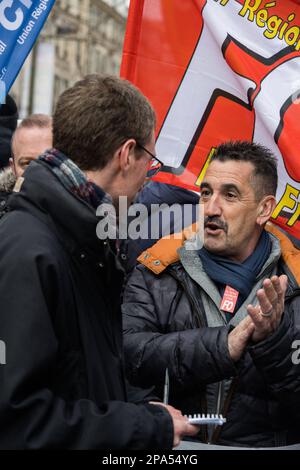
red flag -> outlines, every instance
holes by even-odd
[[[151,101],[157,113],[158,119],[156,148],[158,157],[166,166],[154,179],[194,190],[198,189],[210,156],[219,143],[229,140],[253,140],[269,147],[278,158],[279,182],[277,197],[278,204],[273,216],[273,221],[300,239],[300,169],[298,153],[300,149],[300,8],[298,0],[135,0],[131,0],[122,62],[121,75],[136,84]]]

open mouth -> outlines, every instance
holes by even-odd
[[[214,223],[210,223],[210,222],[206,224],[205,227],[206,232],[210,234],[214,234],[216,235],[222,232],[220,231],[223,231],[223,228],[222,228],[218,225]]]

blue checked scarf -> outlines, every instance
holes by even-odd
[[[40,156],[39,160],[43,161],[59,179],[65,188],[82,199],[94,208],[96,209],[100,204],[106,201],[111,203],[109,196],[99,187],[95,184],[87,180],[86,176],[84,174],[74,162],[59,151],[55,149],[50,149]]]

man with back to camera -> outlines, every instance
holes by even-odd
[[[0,313],[1,339],[6,343],[7,363],[0,367],[0,447],[4,449],[18,448],[125,449],[168,448],[178,444],[182,436],[196,434],[197,428],[171,406],[128,403],[123,370],[120,295],[123,277],[112,243],[98,239],[96,235],[97,218],[95,214],[98,205],[112,201],[117,205],[119,195],[127,196],[130,202],[143,183],[149,164],[149,156],[139,145],[154,153],[155,114],[148,100],[129,82],[114,77],[90,75],[60,95],[53,119],[53,148],[27,167],[19,193],[13,194],[10,201],[10,212],[0,220],[0,272],[5,273],[0,279],[1,309]]]
[[[294,347],[300,339],[299,254],[286,237],[282,242],[285,248],[281,252],[280,241],[270,231],[276,232],[281,239],[280,231],[266,226],[276,205],[277,172],[276,161],[270,151],[260,145],[248,142],[236,142],[220,145],[211,160],[200,188],[200,201],[204,211],[204,247],[191,249],[184,246],[176,253],[174,240],[163,239],[139,257],[139,264],[129,279],[124,295],[123,314],[126,367],[128,376],[134,384],[146,387],[156,384],[159,394],[168,368],[170,379],[170,403],[188,413],[224,413],[228,421],[216,430],[202,428],[199,439],[224,445],[264,447],[271,447],[297,443],[300,439],[298,421],[300,414],[300,365],[293,359]]]

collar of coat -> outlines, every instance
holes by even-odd
[[[193,225],[185,229],[180,233],[174,234],[163,238],[150,248],[145,251],[138,257],[138,261],[150,270],[157,275],[161,273],[170,265],[179,261],[179,257],[178,250],[183,246],[185,241],[189,240],[197,230],[197,225],[193,223]],[[300,250],[295,247],[288,237],[283,231],[279,229],[271,223],[266,224],[266,230],[278,238],[280,242],[282,257],[298,284],[300,286]]]
[[[4,192],[11,193],[13,190],[14,186],[16,182],[16,178],[11,168],[9,167],[0,171],[0,192]]]

